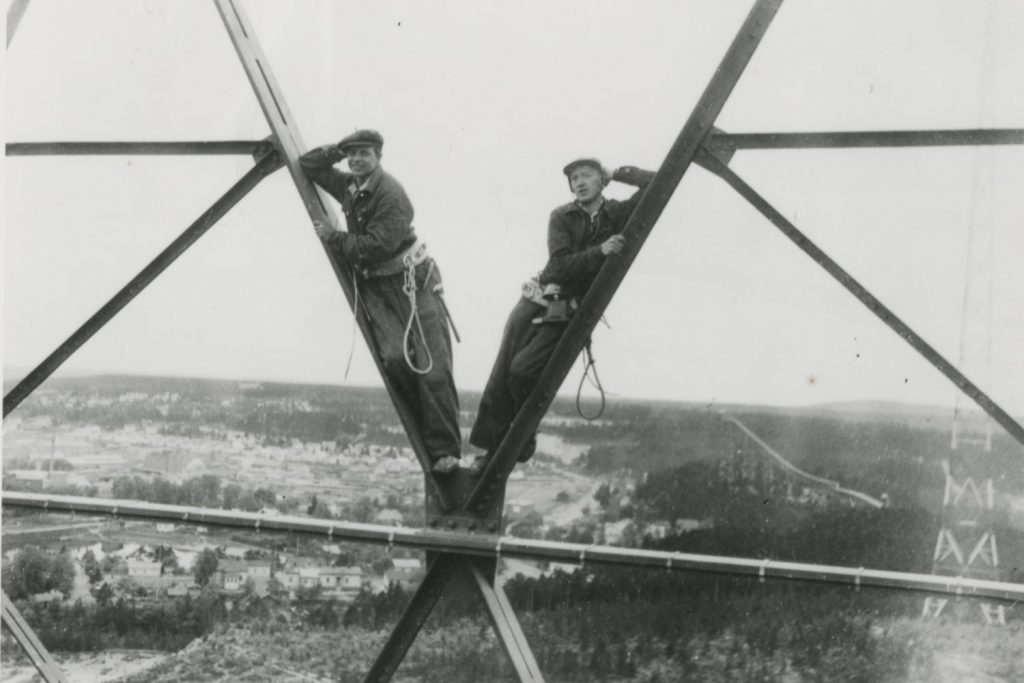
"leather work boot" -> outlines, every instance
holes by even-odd
[[[451,474],[458,470],[459,466],[459,459],[453,456],[444,456],[436,461],[432,466],[431,471],[436,474],[446,475]]]

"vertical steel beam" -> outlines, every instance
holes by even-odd
[[[485,469],[476,488],[466,503],[466,510],[482,509],[496,492],[496,483],[505,481],[554,397],[555,393],[569,371],[660,215],[710,132],[717,117],[781,5],[783,0],[758,0],[749,13],[676,140],[624,229],[626,245],[620,254],[607,259],[544,369],[537,383],[493,458]]]
[[[6,46],[9,48],[15,34],[29,2],[29,0],[12,0],[7,14],[7,23]]]
[[[312,221],[328,223],[336,229],[341,227],[328,197],[307,178],[299,160],[306,148],[279,86],[239,0],[213,0],[216,6],[263,112],[309,216]],[[363,311],[358,310],[357,321],[415,453],[435,492],[446,509],[451,508],[451,498],[431,475],[431,463],[414,413],[407,398],[399,394],[386,375],[372,334]],[[348,266],[327,245],[322,246],[350,306],[354,308],[355,294],[352,274]]]
[[[40,675],[48,683],[67,683],[67,679],[52,656],[41,642],[12,602],[5,593],[0,593],[0,607],[2,607],[2,624],[7,627],[15,639],[32,662]]]
[[[451,555],[437,555],[429,566],[426,574],[413,596],[364,680],[368,683],[374,683],[390,681],[416,636],[451,579],[466,560],[460,557]]]
[[[257,185],[262,180],[281,166],[277,152],[273,151],[262,159],[206,211],[58,347],[6,394],[3,401],[4,418],[65,361],[119,312]]]
[[[809,256],[923,357],[950,380],[1009,433],[1019,444],[1024,445],[1024,428],[1000,406],[929,344],[804,234],[724,163],[709,152],[701,155],[700,164],[720,177],[765,217],[799,248]]]
[[[496,562],[475,560],[466,562],[466,566],[472,576],[484,602],[496,633],[506,652],[520,680],[526,683],[543,682],[544,678],[516,616],[501,586],[497,583],[495,574]]]

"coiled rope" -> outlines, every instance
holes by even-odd
[[[406,363],[413,372],[422,375],[428,374],[433,369],[433,360],[422,327],[418,311],[416,291],[416,266],[410,258],[406,264],[403,290],[408,298],[410,305],[410,314],[403,337],[403,351]],[[424,370],[417,367],[410,356],[410,347],[411,335],[414,321],[427,357],[427,364]],[[434,269],[434,261],[430,259],[428,272],[425,280],[424,287],[429,283]]]

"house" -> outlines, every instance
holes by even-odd
[[[12,479],[16,481],[19,489],[27,491],[42,491],[48,474],[44,471],[28,470],[13,470],[4,474],[4,479]]]
[[[138,579],[152,578],[161,576],[162,566],[161,562],[154,562],[138,559],[127,559],[128,571],[128,575],[133,578]]]
[[[624,519],[617,522],[604,523],[604,539],[606,544],[619,544],[622,542],[626,529],[634,522],[630,519]]]
[[[648,524],[645,530],[646,535],[653,539],[662,539],[666,537],[672,526],[666,521],[655,521]]]
[[[375,523],[397,526],[403,524],[403,516],[398,510],[391,508],[387,508],[378,513],[375,518]]]
[[[385,577],[389,583],[396,583],[406,588],[412,587],[422,579],[423,575],[423,570],[421,561],[416,558],[394,558],[392,561],[393,567],[385,572]]]
[[[242,590],[247,581],[251,579],[257,588],[266,587],[270,580],[271,570],[269,561],[244,561],[227,559],[219,563],[217,573],[218,577],[217,582],[225,590],[231,591]]]
[[[41,603],[62,602],[64,599],[64,595],[58,590],[54,589],[48,592],[35,594],[31,595],[30,599],[32,603]]]
[[[297,590],[302,589],[309,590],[320,587],[320,575],[321,567],[300,567],[284,572],[279,572],[275,577],[282,587],[288,591],[290,597],[294,598]]]
[[[676,519],[674,524],[675,532],[680,534],[705,529],[709,529],[714,527],[713,518],[709,517],[703,520],[683,518]]]
[[[358,567],[332,567],[321,569],[319,573],[319,584],[323,590],[335,592],[348,591],[357,591],[362,587],[363,579],[363,571]]]

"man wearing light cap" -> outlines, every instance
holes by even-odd
[[[384,138],[374,130],[359,130],[334,145],[324,145],[305,154],[300,161],[308,176],[341,203],[348,231],[339,231],[326,224],[315,225],[318,236],[352,269],[357,291],[357,305],[364,309],[384,370],[393,387],[407,399],[418,417],[419,425],[435,474],[450,474],[458,468],[462,440],[458,424],[458,398],[452,373],[452,350],[447,318],[441,299],[441,274],[413,230],[413,207],[401,184],[380,166]],[[350,173],[335,169],[334,165],[347,158]]]
[[[570,316],[586,293],[606,259],[622,250],[625,241],[621,232],[654,174],[634,167],[621,167],[611,174],[595,158],[580,158],[566,165],[563,170],[575,199],[551,212],[548,231],[549,260],[538,277],[524,284],[522,295],[509,317],[492,371],[484,392],[470,438],[470,444],[486,451],[471,466],[471,471],[480,473],[498,447],[535,384],[567,325]],[[625,201],[604,198],[603,189],[612,179],[641,188]],[[533,456],[536,440],[532,440],[519,461],[524,462]]]

